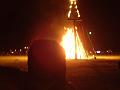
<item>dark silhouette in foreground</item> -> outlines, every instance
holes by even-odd
[[[25,83],[27,75],[27,72],[20,71],[19,69],[11,67],[0,66],[0,90],[22,90],[23,89],[23,85],[27,84]]]
[[[66,74],[66,69],[65,54],[63,49],[56,41],[50,40],[37,40],[33,42],[30,47],[28,54],[28,76],[29,76],[27,89],[30,90],[65,90]]]

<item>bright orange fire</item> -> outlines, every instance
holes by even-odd
[[[87,55],[84,48],[82,43],[80,39],[77,31],[77,27],[75,25],[74,28],[65,28],[66,32],[62,39],[61,44],[60,42],[61,46],[65,49],[66,57],[66,59],[86,59],[87,57]],[[71,18],[71,14],[73,13],[77,13],[77,18],[80,18],[80,14],[78,9],[77,6],[76,0],[70,0],[70,3],[68,15],[69,20]],[[76,18],[72,19],[75,20],[75,19]],[[73,9],[74,7],[74,11]]]
[[[86,53],[82,43],[76,30],[76,44],[75,41],[75,35],[74,37],[75,33],[74,35],[74,29],[72,28],[66,28],[66,32],[62,39],[61,46],[62,44],[62,46],[65,50],[66,55],[66,59],[75,59],[75,51],[77,55],[77,59],[86,59],[87,57],[86,58]],[[76,51],[75,48],[75,44],[76,46]]]

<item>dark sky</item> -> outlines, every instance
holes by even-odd
[[[93,43],[96,49],[99,50],[104,50],[111,49],[116,51],[120,51],[120,39],[119,41],[120,37],[119,35],[120,33],[120,5],[119,0],[79,0],[79,4],[80,8],[81,16],[84,22],[84,26],[85,26],[87,30],[93,32],[93,34],[91,38],[92,38],[94,42]]]
[[[94,45],[96,49],[104,50],[111,49],[116,51],[120,51],[120,35],[119,37],[120,31],[120,5],[119,0],[78,0],[78,6],[80,11],[84,26],[87,30],[93,32],[93,34],[91,38],[94,40]],[[35,8],[33,8],[36,3],[32,3],[32,0],[5,0],[0,2],[0,47],[3,48],[18,48],[28,44],[31,38],[30,35],[35,31],[31,31],[27,29],[30,27],[30,23],[32,23],[32,19],[34,18],[33,12],[32,11],[36,12]]]

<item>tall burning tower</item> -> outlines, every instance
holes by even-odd
[[[80,14],[78,9],[77,2],[76,0],[70,0],[69,10],[68,15],[68,20],[72,22],[72,25],[66,27],[66,25],[64,28],[66,31],[65,35],[63,36],[61,44],[65,50],[66,55],[66,59],[86,59],[87,57],[87,55],[84,48],[78,33],[77,30],[78,29],[76,25],[76,21],[80,20]],[[70,23],[68,22],[67,24],[69,25]]]

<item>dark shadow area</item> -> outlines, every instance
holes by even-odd
[[[22,90],[23,86],[25,83],[24,83],[26,79],[27,72],[23,72],[18,69],[9,67],[4,67],[0,66],[0,90]]]
[[[66,90],[120,90],[120,84],[119,86],[120,80],[120,69],[118,67],[118,63],[119,61],[86,61],[77,61],[77,60],[75,61],[67,62],[67,78],[69,85]],[[18,69],[9,67],[4,67],[0,66],[0,90],[30,90],[25,88],[25,87],[30,84],[27,83],[28,81],[28,77],[27,72],[23,72]],[[31,81],[29,82],[30,83],[31,83]],[[35,90],[34,88],[33,90]]]
[[[35,41],[34,41],[30,47],[28,54],[28,79],[29,77],[28,81],[28,85],[31,85],[27,87],[30,88],[27,90],[33,90],[31,89],[40,90],[65,90],[66,73],[66,65],[65,54],[63,49],[56,41],[52,40],[37,40]]]
[[[21,71],[18,69],[10,67],[0,67],[0,89],[3,90],[65,90],[66,76],[66,65],[65,54],[63,49],[56,41],[50,40],[35,40],[31,45],[28,54],[28,72],[25,72]]]

